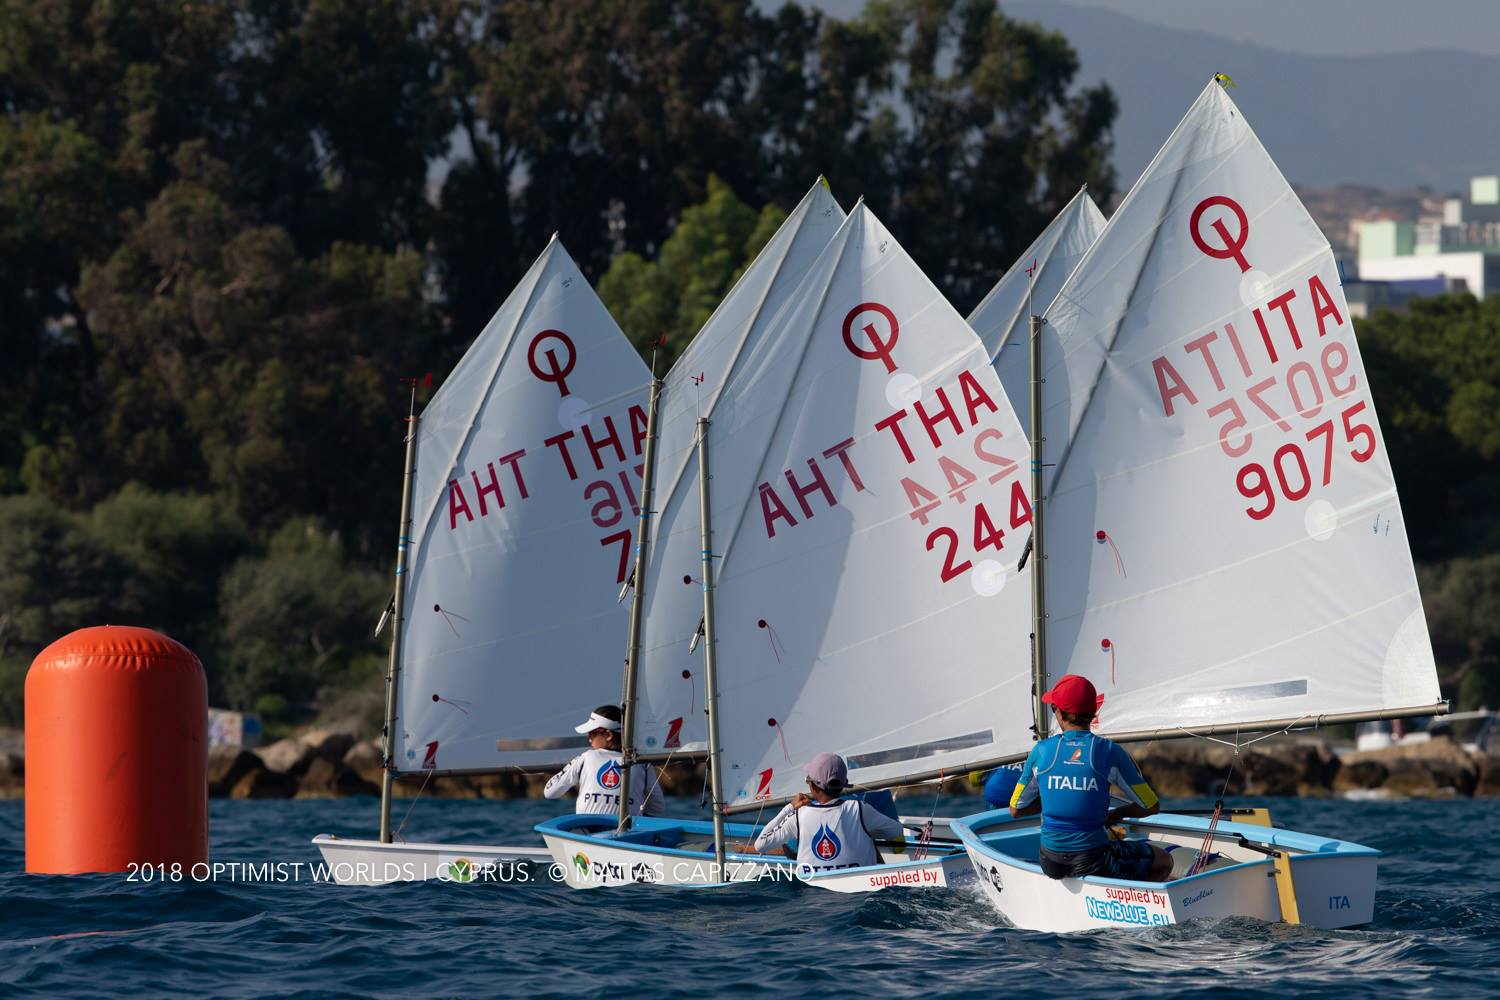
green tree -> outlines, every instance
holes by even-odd
[[[744,270],[774,234],[787,215],[775,205],[767,205],[758,213],[746,206],[722,180],[710,174],[706,201],[686,209],[679,224],[664,242],[658,259],[649,262],[632,251],[617,256],[600,282],[598,292],[627,335],[649,360],[663,334],[668,340],[658,359],[658,370],[664,372],[697,333]]]
[[[1413,550],[1424,561],[1500,550],[1500,469],[1494,461],[1500,451],[1500,324],[1500,298],[1478,302],[1472,295],[1461,293],[1414,301],[1405,312],[1381,311],[1357,324],[1358,339],[1408,520]]]
[[[390,580],[385,574],[349,563],[337,534],[310,520],[293,520],[276,533],[265,556],[243,559],[224,576],[218,593],[225,648],[210,676],[212,689],[236,708],[252,709],[261,694],[273,691],[306,717],[325,687],[345,688],[351,680],[368,682],[380,656],[370,633],[376,617],[389,594]]]
[[[1424,606],[1445,692],[1456,699],[1458,709],[1500,708],[1500,553],[1473,558],[1461,558],[1423,569],[1420,575]]]

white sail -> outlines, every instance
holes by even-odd
[[[555,764],[571,757],[585,741],[572,730],[582,711],[618,697],[629,607],[617,600],[633,556],[646,420],[647,369],[555,236],[446,380],[422,414],[413,500],[413,533],[399,691],[397,763],[401,770],[460,770]]]
[[[1028,576],[1015,568],[1030,521],[1022,482],[1030,451],[979,340],[869,210],[860,205],[844,223],[748,358],[735,371],[705,371],[705,385],[719,383],[716,411],[708,433],[712,478],[723,785],[730,805],[787,796],[805,788],[801,766],[820,751],[837,751],[848,758],[854,783],[887,783],[1023,751],[1029,745]]]
[[[769,421],[774,415],[785,392],[786,372],[765,370],[761,344],[776,315],[846,216],[820,178],[749,266],[667,375],[659,404],[655,523],[647,569],[636,734],[638,752],[701,752],[707,745],[702,648],[690,649],[702,616],[696,426],[698,414],[714,417],[717,426]],[[716,470],[715,515],[728,519],[754,489],[753,470],[724,467]],[[758,386],[744,398],[722,400],[727,378]]]
[[[968,322],[984,344],[1007,395],[1015,409],[1023,431],[1030,435],[1029,393],[1030,389],[1029,316],[1044,314],[1060,288],[1103,229],[1107,221],[1085,189],[1080,189],[969,315]]]
[[[1057,464],[1046,515],[1049,677],[1069,672],[1087,675],[1102,693],[1101,733],[1252,723],[1330,713],[1394,710],[1434,704],[1440,691],[1389,459],[1330,246],[1226,93],[1210,83],[1130,193],[1050,308],[1045,350],[1047,462]]]

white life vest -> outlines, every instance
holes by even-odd
[[[876,848],[871,833],[867,831],[862,816],[865,810],[862,803],[856,800],[840,799],[826,805],[811,804],[796,810],[794,820],[797,825],[798,869],[801,875],[877,864]]]
[[[563,770],[548,780],[544,793],[549,798],[561,798],[572,786],[578,788],[575,812],[581,814],[618,814],[621,785],[624,773],[621,752],[592,748],[575,757]],[[647,777],[653,769],[644,765],[636,765],[630,771],[630,816],[640,816],[647,797]]]

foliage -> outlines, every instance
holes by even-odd
[[[616,256],[599,284],[599,295],[629,337],[647,357],[664,334],[667,343],[659,358],[659,371],[664,371],[706,322],[735,281],[787,217],[774,203],[757,214],[737,198],[724,182],[710,174],[706,201],[688,208],[670,236],[663,243],[658,259],[649,263],[632,251]]]
[[[366,633],[383,600],[399,478],[403,375],[447,371],[555,231],[583,264],[643,349],[667,332],[669,357],[682,348],[783,216],[821,172],[839,193],[863,194],[961,308],[972,302],[1081,182],[1109,199],[1109,91],[1073,87],[1078,62],[1061,37],[1004,18],[991,0],[879,0],[848,22],[790,3],[771,12],[748,0],[547,3],[542,0],[403,0],[186,3],[33,0],[0,4],[0,343],[9,371],[0,418],[0,703],[13,696],[12,676],[46,643],[77,626],[109,621],[154,625],[190,642],[209,666],[214,696],[295,719],[380,675],[379,652]]]
[[[376,570],[353,568],[346,562],[338,536],[310,520],[292,520],[276,534],[265,556],[244,559],[228,571],[220,584],[220,607],[225,648],[218,688],[233,708],[267,707],[262,693],[275,693],[291,708],[310,708],[321,687],[349,671],[367,675],[369,660],[379,658],[371,636],[373,620],[389,590],[389,579]]]
[[[1500,710],[1500,553],[1474,558],[1461,558],[1423,570],[1420,581],[1435,655],[1440,663],[1444,692],[1455,698],[1459,709],[1486,707]]]
[[[1414,301],[1406,313],[1380,312],[1358,324],[1359,345],[1377,399],[1382,429],[1390,451],[1409,524],[1414,551],[1420,560],[1500,551],[1500,468],[1494,460],[1500,456],[1500,297],[1480,302],[1467,292]]]

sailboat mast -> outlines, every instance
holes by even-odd
[[[714,619],[714,577],[710,496],[709,492],[710,480],[707,436],[710,420],[700,416],[697,422],[698,440],[702,574],[702,586],[704,598],[703,629],[708,727],[708,772],[711,792],[715,858],[718,881],[725,881],[724,811],[720,766],[721,756],[718,711],[718,691],[716,667],[716,637]]]
[[[641,642],[648,546],[650,541],[650,519],[653,508],[657,434],[656,423],[658,414],[661,383],[653,371],[649,394],[643,476],[637,537],[636,559],[632,576],[633,588],[624,676],[624,689],[622,703],[622,791],[619,804],[617,830],[624,831],[631,821],[629,808],[631,771],[635,758],[635,724],[637,700],[637,681]]]
[[[395,762],[396,725],[402,634],[405,617],[405,584],[411,540],[412,516],[412,500],[419,419],[415,412],[416,382],[413,378],[407,428],[405,459],[392,616],[392,634],[386,681],[386,699],[383,729],[384,767],[382,779],[379,840],[384,844],[392,841],[391,812]]]
[[[1044,739],[1048,733],[1046,707],[1042,700],[1047,688],[1045,631],[1046,623],[1045,598],[1044,470],[1043,459],[1041,347],[1042,318],[1033,312],[1029,317],[1031,378],[1030,387],[1032,540],[1032,594],[1033,614],[1032,633],[1033,677],[1032,681],[1034,732],[1036,740]]]

